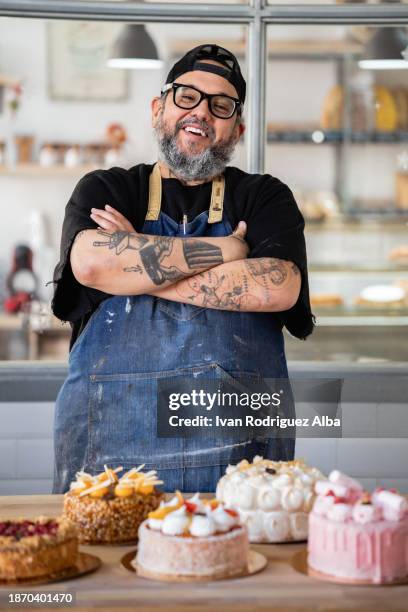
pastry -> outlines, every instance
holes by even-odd
[[[342,297],[338,294],[332,293],[315,293],[310,295],[310,299],[311,305],[315,307],[323,307],[343,306],[343,301]]]
[[[216,494],[217,498],[237,511],[243,524],[247,526],[251,542],[281,542],[306,540],[308,531],[308,514],[314,501],[314,484],[320,479],[324,479],[323,474],[316,468],[309,467],[301,460],[286,462],[276,462],[256,456],[251,464],[245,459],[235,466],[228,466],[226,473],[218,482]]]
[[[400,287],[392,285],[372,285],[363,289],[360,294],[355,300],[356,305],[375,308],[398,308],[404,305],[405,297],[405,291]]]
[[[7,580],[30,579],[49,576],[75,565],[77,560],[78,542],[76,530],[72,524],[63,518],[54,518],[40,517],[34,520],[6,520],[0,522],[0,579]]]
[[[309,517],[308,563],[312,570],[352,582],[390,583],[408,576],[408,504],[406,499],[392,490],[376,489],[372,495],[364,491],[361,485],[353,479],[337,471],[332,471],[328,480],[316,484],[317,497]]]
[[[170,578],[187,577],[224,578],[246,574],[248,570],[249,549],[247,529],[239,523],[238,513],[215,500],[202,500],[198,493],[186,501],[178,491],[176,496],[167,503],[162,502],[158,509],[150,513],[147,520],[142,523],[139,530],[139,542],[136,563],[138,574],[147,577],[163,577]]]
[[[85,472],[78,472],[69,492],[64,495],[64,515],[78,527],[79,538],[81,543],[104,543],[113,544],[134,541],[137,537],[138,528],[149,512],[157,507],[164,494],[155,488],[163,482],[157,479],[156,470],[145,473],[141,472],[143,465],[128,471],[119,479],[117,473],[123,470],[121,466],[113,470],[105,466],[105,471],[98,475],[92,476]]]
[[[398,262],[400,261],[405,262],[403,261],[408,261],[408,245],[401,245],[396,247],[390,252],[389,257],[390,260]]]

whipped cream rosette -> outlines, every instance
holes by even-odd
[[[331,472],[327,480],[317,482],[315,488],[317,495],[309,520],[308,562],[312,570],[344,581],[382,584],[408,578],[408,503],[406,498],[395,491],[378,488],[371,494],[365,491],[359,482],[336,470]]]
[[[217,484],[216,498],[237,511],[243,524],[247,526],[251,542],[270,542],[274,543],[306,540],[308,532],[308,514],[315,500],[314,485],[326,477],[316,468],[307,466],[302,460],[279,462],[256,456],[251,464],[246,459],[234,466],[228,466],[226,473]]]

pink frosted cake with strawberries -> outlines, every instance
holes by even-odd
[[[392,490],[377,489],[371,494],[367,493],[357,481],[337,471],[333,471],[327,480],[317,482],[315,486],[317,497],[309,517],[308,563],[312,570],[347,582],[384,584],[402,580],[408,576],[408,503],[405,497]]]

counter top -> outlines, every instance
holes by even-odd
[[[119,546],[115,547],[83,546],[81,550],[99,556],[103,563],[100,569],[92,574],[73,580],[30,588],[29,591],[76,593],[77,606],[73,609],[89,610],[94,607],[107,607],[111,609],[131,607],[136,607],[144,612],[151,610],[179,611],[230,610],[237,612],[263,610],[281,611],[286,610],[346,610],[371,611],[375,608],[388,611],[406,610],[406,600],[408,596],[408,586],[379,587],[375,586],[362,587],[339,585],[323,582],[299,573],[293,569],[290,562],[293,555],[304,548],[305,544],[284,544],[280,545],[252,545],[253,549],[268,557],[268,566],[258,574],[244,578],[196,584],[164,583],[137,578],[121,566],[120,558],[135,547]],[[63,495],[35,495],[31,496],[0,496],[0,518],[34,517],[43,514],[51,516],[59,514],[62,508]]]

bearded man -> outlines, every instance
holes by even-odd
[[[65,492],[78,469],[96,473],[106,464],[127,469],[139,464],[158,470],[167,490],[212,491],[227,465],[258,454],[276,460],[291,460],[294,454],[294,440],[246,435],[240,442],[204,433],[200,438],[159,437],[156,411],[158,383],[164,379],[234,379],[244,374],[256,380],[288,378],[282,330],[284,325],[292,335],[305,339],[314,328],[309,300],[303,218],[288,187],[272,175],[249,174],[228,164],[245,127],[242,114],[247,88],[236,57],[227,50],[212,43],[193,48],[173,66],[160,95],[152,100],[152,123],[158,143],[159,157],[157,164],[139,164],[130,169],[115,168],[91,172],[80,180],[67,206],[62,233],[61,258],[55,270],[54,314],[72,325],[69,374],[57,398],[55,418],[55,467],[54,492]]]

